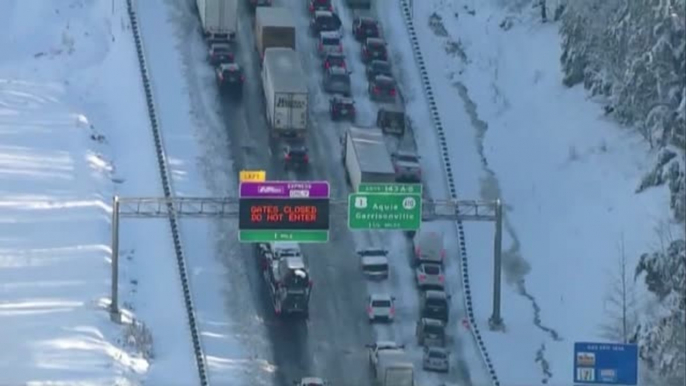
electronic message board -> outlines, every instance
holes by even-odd
[[[239,208],[239,230],[329,230],[329,199],[301,198],[278,199],[270,198],[241,198]]]

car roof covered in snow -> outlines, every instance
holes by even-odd
[[[271,243],[271,247],[273,250],[282,249],[299,249],[299,244],[295,242],[285,241],[276,241]]]
[[[378,255],[374,255],[372,256],[362,256],[362,264],[363,266],[372,265],[388,265],[388,259],[386,256]]]
[[[370,295],[370,300],[373,301],[391,301],[393,300],[391,295],[390,294],[382,293],[375,293]]]

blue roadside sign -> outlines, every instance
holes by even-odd
[[[602,385],[626,385],[630,386],[637,385],[638,375],[638,353],[637,346],[633,344],[594,343],[584,342],[576,342],[574,346],[574,384]]]

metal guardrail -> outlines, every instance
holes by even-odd
[[[173,197],[173,192],[170,174],[167,165],[167,159],[155,105],[151,82],[135,7],[134,0],[127,0],[127,8],[136,49],[146,101],[147,108],[150,121],[162,184],[165,197],[169,198]],[[183,292],[184,300],[200,382],[200,386],[209,386],[209,381],[207,367],[198,329],[197,322],[186,265],[185,255],[182,246],[176,212],[170,201],[165,203],[170,225],[176,258]]]
[[[429,105],[433,125],[437,133],[441,153],[442,165],[452,199],[457,200],[457,193],[449,155],[449,151],[445,134],[436,103],[425,62],[422,55],[413,19],[413,7],[412,0],[399,0],[401,10],[409,36],[414,58],[419,70],[424,93]],[[463,288],[463,298],[471,327],[470,330],[481,354],[482,358],[491,377],[494,386],[500,386],[493,362],[491,360],[475,319],[471,290],[464,228],[461,219],[455,222],[459,239],[460,249],[461,269]]]

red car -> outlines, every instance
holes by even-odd
[[[310,13],[313,13],[317,11],[329,11],[333,12],[333,5],[331,0],[309,0],[308,3],[308,9]]]
[[[380,29],[378,21],[370,17],[356,17],[353,21],[352,28],[353,34],[356,40],[362,42],[369,38],[380,38]]]
[[[324,56],[322,63],[322,69],[326,70],[331,67],[339,67],[347,69],[346,58],[344,54],[340,53],[329,53]]]

